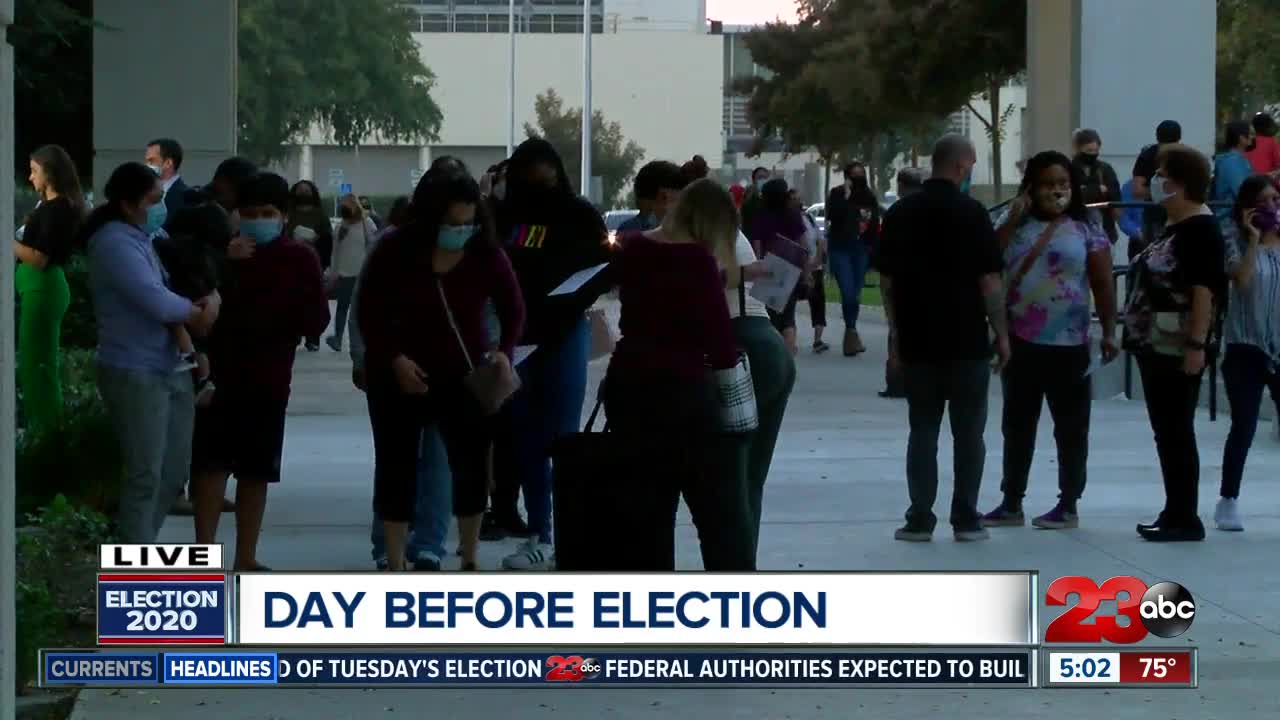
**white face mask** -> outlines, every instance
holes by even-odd
[[[1166,179],[1160,175],[1156,175],[1151,178],[1150,187],[1151,201],[1157,204],[1161,204],[1174,196],[1178,193],[1165,190]]]

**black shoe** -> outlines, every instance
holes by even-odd
[[[908,522],[907,524],[896,530],[894,536],[896,540],[908,542],[929,542],[932,538],[932,529],[922,524],[913,522]]]
[[[433,554],[425,551],[420,551],[414,556],[412,564],[415,571],[426,572],[435,572],[441,570],[441,560]]]
[[[478,571],[477,563],[471,562],[473,563],[465,563],[460,567],[461,571],[468,572],[473,572]]]
[[[498,521],[498,523],[505,531],[509,537],[525,539],[537,534],[532,531],[524,520],[517,514],[505,518]]]
[[[1197,517],[1195,524],[1181,525],[1162,524],[1144,525],[1139,524],[1137,530],[1140,537],[1151,542],[1197,542],[1205,540],[1205,529]]]
[[[479,539],[486,542],[499,541],[507,538],[508,534],[507,530],[491,512],[486,512],[483,516]]]
[[[886,389],[878,393],[879,397],[887,399],[904,399],[907,395],[903,392],[891,389]]]
[[[305,349],[309,352],[318,352],[321,346],[317,343],[306,342]]]

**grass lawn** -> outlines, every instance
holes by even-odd
[[[882,300],[880,295],[878,274],[873,271],[867,273],[864,287],[861,298],[861,304],[865,305],[878,306],[882,305]],[[831,303],[840,303],[841,299],[838,285],[829,273],[824,278],[824,288],[827,301]]]

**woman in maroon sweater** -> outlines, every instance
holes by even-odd
[[[725,295],[725,277],[738,277],[738,267],[733,249],[738,231],[738,214],[730,194],[712,180],[700,180],[687,187],[659,229],[622,237],[618,254],[610,269],[619,288],[621,336],[611,359],[604,387],[604,400],[610,431],[626,435],[628,444],[643,447],[644,467],[634,467],[638,478],[660,493],[661,533],[654,533],[653,567],[624,569],[670,570],[674,568],[674,521],[680,494],[684,494],[699,535],[705,570],[755,570],[745,488],[723,461],[723,444],[742,441],[720,432],[718,391],[710,371],[733,367],[739,357]]]
[[[458,518],[463,570],[475,570],[480,524],[487,500],[487,463],[492,434],[491,424],[463,382],[473,367],[489,362],[507,366],[524,325],[524,308],[516,278],[506,254],[496,245],[492,224],[475,181],[465,174],[435,180],[427,194],[421,184],[411,207],[412,222],[382,239],[367,261],[358,299],[359,323],[366,346],[369,405],[375,445],[375,507],[385,523],[387,554],[391,571],[404,569],[405,541],[414,506],[419,442],[425,427],[436,423],[446,448],[453,479],[453,511]],[[497,351],[489,352],[486,304],[492,298],[503,330]]]

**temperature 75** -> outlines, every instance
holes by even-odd
[[[1142,677],[1164,678],[1168,673],[1169,669],[1177,665],[1177,658],[1162,658],[1142,657],[1138,659],[1142,665]]]

